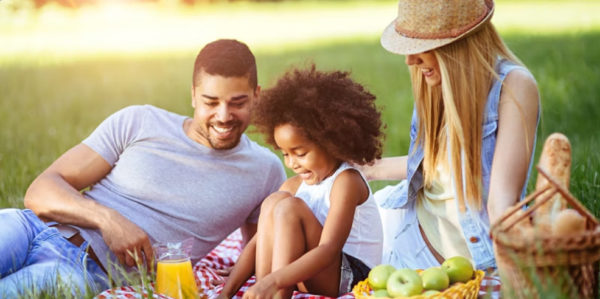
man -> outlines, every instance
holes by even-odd
[[[246,45],[235,40],[218,40],[205,46],[197,56],[194,68],[192,87],[193,118],[184,117],[149,105],[127,107],[108,117],[88,138],[65,153],[32,182],[25,195],[25,205],[29,210],[0,210],[0,288],[9,296],[33,286],[43,290],[61,280],[82,292],[87,284],[95,293],[107,287],[107,270],[115,277],[115,264],[130,267],[136,266],[136,256],[147,261],[153,257],[152,243],[161,242],[177,242],[189,238],[194,240],[192,262],[199,260],[239,226],[246,241],[255,233],[260,203],[284,181],[285,174],[279,159],[271,152],[253,142],[243,133],[249,124],[252,105],[260,91],[257,81],[255,58]]]

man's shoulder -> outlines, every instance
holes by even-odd
[[[277,190],[287,177],[281,161],[277,155],[268,148],[257,143],[244,134],[241,141],[244,143],[247,161],[251,161],[248,168],[251,172],[259,174],[258,176],[254,176],[251,180],[258,180],[263,182],[265,193],[261,194],[260,199],[264,199],[269,194]]]
[[[252,155],[260,157],[262,159],[266,159],[271,162],[281,163],[280,162],[280,161],[276,154],[274,154],[271,150],[264,146],[263,146],[252,140],[245,134],[242,135],[243,140],[246,144],[246,147],[249,153]]]
[[[116,113],[141,115],[146,114],[151,114],[163,116],[180,116],[180,115],[170,111],[148,104],[144,104],[142,105],[130,105],[122,108],[118,111]]]
[[[165,109],[148,104],[144,105],[134,105],[128,106],[122,109],[115,114],[120,113],[124,117],[130,119],[136,119],[150,128],[156,128],[158,127],[163,128],[167,127],[169,128],[173,127],[166,124],[178,125],[182,120],[187,117],[170,111]]]

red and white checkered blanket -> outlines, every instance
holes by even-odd
[[[241,245],[242,241],[240,230],[237,230],[221,243],[205,257],[198,262],[194,267],[194,271],[197,284],[208,298],[215,298],[220,292],[223,285],[213,286],[211,281],[223,278],[216,271],[232,267],[242,251]],[[153,284],[147,288],[143,288],[139,286],[129,286],[106,290],[96,296],[97,299],[111,299],[115,298],[124,299],[133,299],[148,298],[169,299],[169,297],[158,294],[149,295],[146,289],[153,289]],[[496,277],[484,277],[479,294],[480,298],[486,298],[495,299],[500,298],[500,280]],[[318,295],[303,293],[295,291],[293,295],[293,299],[328,299],[329,297]],[[256,281],[253,276],[242,286],[234,298],[242,298],[244,292]],[[347,293],[337,298],[340,299],[354,299],[353,293]],[[489,293],[490,297],[486,297]]]

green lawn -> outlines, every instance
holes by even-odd
[[[22,207],[22,198],[29,182],[62,153],[85,138],[101,120],[118,109],[128,105],[149,103],[183,114],[191,114],[189,90],[191,66],[196,55],[193,51],[178,54],[86,59],[56,64],[11,64],[0,68],[0,118],[3,122],[0,132],[0,137],[4,142],[0,143],[0,207]],[[600,155],[597,148],[600,143],[597,124],[593,119],[600,114],[600,50],[600,31],[581,34],[525,35],[510,34],[505,36],[506,41],[530,68],[538,81],[542,97],[542,119],[538,135],[538,156],[545,137],[554,132],[563,132],[570,138],[573,147],[572,192],[598,216],[600,209],[600,203],[597,196],[600,192]],[[294,50],[290,49],[279,52],[258,50],[259,80],[264,87],[270,87],[278,75],[293,66],[302,66],[315,62],[320,69],[340,69],[352,71],[354,78],[365,85],[377,96],[387,128],[385,155],[406,154],[408,145],[408,129],[412,104],[408,75],[402,58],[385,52],[379,45],[377,37],[346,40]],[[252,134],[253,139],[260,140],[258,136]]]

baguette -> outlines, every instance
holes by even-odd
[[[552,233],[554,236],[565,237],[582,234],[586,229],[586,219],[582,216],[574,209],[566,209],[559,212],[556,216],[555,220],[552,225]]]
[[[567,190],[569,188],[571,165],[571,146],[567,137],[560,133],[553,133],[546,139],[539,162],[539,166],[545,170],[549,175],[555,179]],[[548,218],[554,219],[559,212],[567,207],[567,201],[557,192],[550,200],[538,208],[534,218],[540,220],[535,222],[547,222]],[[542,189],[550,184],[546,178],[538,174],[536,185],[536,190]],[[550,190],[536,198],[536,202],[545,197],[546,193],[550,192]]]
[[[526,242],[530,242],[534,239],[535,233],[534,228],[529,217],[525,217],[516,223],[508,232],[511,236],[513,238],[516,240],[520,239]],[[503,223],[509,224],[513,222],[518,218],[522,216],[525,212],[522,209],[518,210]]]

